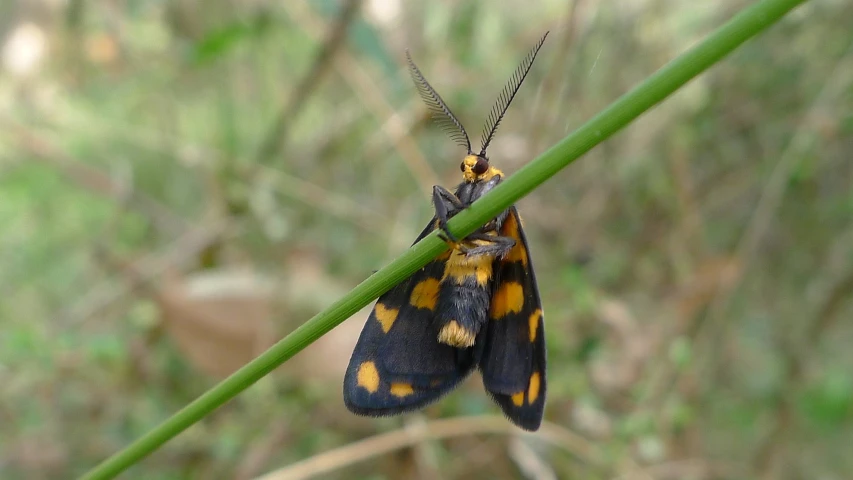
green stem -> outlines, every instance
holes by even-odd
[[[508,178],[492,191],[450,221],[450,229],[457,237],[464,237],[511,205],[596,145],[605,140],[746,41],[777,21],[804,0],[762,0],[744,10],[700,43],[665,66],[549,150]],[[295,330],[268,350],[127,447],[102,462],[83,477],[87,479],[104,479],[114,477],[238,394],[392,287],[412,274],[448,247],[434,232],[381,270],[364,281],[342,298]]]

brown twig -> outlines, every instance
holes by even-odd
[[[811,324],[806,336],[808,344],[813,344],[819,339],[821,335],[832,327],[840,317],[838,314],[842,306],[847,302],[853,300],[853,271],[849,271],[847,275],[835,284],[816,315],[816,319]]]
[[[813,124],[820,109],[832,104],[847,87],[847,77],[841,73],[847,69],[853,50],[853,42],[848,47],[847,52],[836,64],[820,91],[802,117],[794,132],[788,145],[781,155],[764,188],[751,220],[737,246],[737,260],[744,270],[744,275],[717,296],[711,306],[707,319],[700,324],[707,332],[713,352],[718,352],[725,328],[724,315],[740,282],[745,276],[745,270],[757,256],[756,252],[765,235],[769,231],[787,188],[790,171],[796,166],[804,150],[810,149]],[[753,458],[753,465],[759,478],[775,478],[777,459],[782,458],[793,423],[794,408],[789,399],[782,397],[775,410],[775,423],[764,439]],[[803,353],[794,348],[784,360],[787,368],[786,385],[793,385],[802,380],[804,360]],[[835,309],[831,296],[807,331],[812,344],[822,332]],[[711,376],[718,378],[719,362],[717,362]],[[841,282],[841,292],[846,291],[846,282]],[[788,343],[783,337],[782,342]],[[712,363],[710,358],[706,363]]]
[[[795,410],[795,404],[791,399],[782,397],[778,401],[774,415],[775,424],[765,436],[756,453],[754,463],[758,472],[762,473],[762,478],[771,479],[776,477],[776,460],[781,457],[794,422]],[[849,271],[847,276],[838,281],[831,289],[824,302],[818,310],[815,319],[809,324],[804,336],[800,337],[804,345],[815,345],[840,316],[837,314],[843,305],[852,298],[853,286],[853,271]],[[785,384],[794,385],[804,382],[807,369],[805,356],[807,352],[800,348],[791,346],[782,350],[790,353],[785,357]]]
[[[645,471],[654,480],[683,479],[687,478],[696,480],[705,479],[734,478],[747,478],[749,475],[743,465],[737,464],[713,463],[701,458],[685,459],[646,466]]]
[[[505,418],[496,416],[479,416],[477,417],[463,417],[433,421],[418,425],[414,428],[407,428],[377,435],[339,448],[322,453],[259,477],[259,480],[300,480],[322,475],[365,460],[401,449],[411,447],[425,441],[480,434],[517,434],[521,431],[510,424]],[[581,437],[556,424],[544,422],[537,434],[531,435],[565,450],[586,462],[607,470],[603,454],[596,447]]]
[[[430,193],[433,185],[439,183],[438,177],[422,153],[418,145],[407,132],[400,132],[401,123],[397,118],[398,114],[395,107],[389,102],[382,88],[381,83],[372,78],[359,62],[355,61],[347,52],[343,51],[333,59],[337,69],[343,73],[342,77],[358,95],[358,97],[383,127],[383,131],[411,172],[424,193]],[[319,25],[319,21],[297,2],[287,4],[289,14],[296,18],[298,23],[305,26],[306,33],[311,34]]]
[[[320,209],[343,220],[370,231],[375,231],[386,227],[386,216],[366,205],[361,205],[346,196],[335,193],[306,180],[285,173],[272,167],[258,166],[256,172],[261,173],[264,181],[273,185],[276,191],[311,207]]]
[[[329,71],[335,57],[342,48],[349,27],[360,9],[362,0],[347,0],[342,7],[336,21],[328,28],[326,38],[316,56],[312,66],[299,83],[281,109],[272,126],[269,130],[256,155],[256,159],[259,164],[266,164],[282,150],[286,143],[290,127],[301,112],[311,94],[322,82]]]
[[[841,74],[847,67],[845,60],[849,60],[853,51],[853,44],[850,44],[846,55],[842,57],[827,77],[823,87],[809,107],[803,114],[787,146],[780,156],[763,189],[750,221],[741,237],[736,249],[736,260],[743,270],[743,275],[726,289],[722,289],[712,303],[706,320],[700,325],[711,337],[712,351],[719,351],[720,347],[719,342],[726,324],[724,320],[726,311],[741,281],[746,277],[747,270],[757,256],[756,252],[773,224],[778,209],[787,190],[791,170],[796,166],[804,151],[810,148],[812,139],[811,127],[815,120],[817,111],[831,104],[845,90],[847,77]]]
[[[228,224],[225,220],[214,224],[196,228],[188,231],[173,243],[167,252],[156,255],[152,254],[132,264],[127,266],[127,271],[135,272],[127,285],[118,285],[113,282],[106,282],[93,287],[83,298],[54,315],[58,319],[56,323],[68,323],[73,324],[95,315],[99,312],[138,288],[149,288],[151,279],[156,278],[171,270],[180,271],[190,261],[195,260],[197,253],[225,234]]]
[[[77,184],[91,192],[124,203],[148,217],[158,228],[167,233],[176,233],[184,230],[188,222],[175,214],[166,206],[138,190],[122,184],[109,175],[72,157],[64,152],[49,140],[20,125],[10,122],[3,122],[12,133],[11,137],[16,141],[19,149],[29,153],[36,159],[53,167],[59,172]]]
[[[253,442],[250,446],[235,470],[234,478],[238,480],[250,479],[256,476],[257,474],[278,451],[282,443],[286,441],[290,432],[290,423],[285,421],[280,421],[273,424],[269,430],[258,439]]]

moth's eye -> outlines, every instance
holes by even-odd
[[[465,170],[465,164],[463,161],[460,165],[460,169],[463,173]]]
[[[488,170],[489,166],[488,161],[484,158],[478,156],[477,162],[474,166],[472,170],[477,175],[482,175]]]

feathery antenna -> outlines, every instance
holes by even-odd
[[[482,146],[479,156],[484,157],[487,149],[501,121],[513,99],[527,75],[533,63],[549,32],[546,32],[535,46],[522,61],[498,97],[497,101],[492,109],[487,122],[483,129]]]
[[[471,153],[470,141],[465,129],[440,96],[427,81],[413,61],[407,49],[406,54],[411,75],[414,82],[420,95],[428,107],[432,114],[432,118],[445,133],[460,146],[465,147],[467,152]]]

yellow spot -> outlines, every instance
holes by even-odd
[[[489,255],[478,255],[470,257],[455,249],[445,265],[445,271],[442,280],[451,279],[457,284],[461,285],[469,278],[475,278],[478,285],[482,286],[486,286],[491,278],[492,274],[492,264],[494,257]]]
[[[388,333],[397,317],[400,309],[395,309],[387,308],[383,303],[377,303],[374,309],[376,317],[380,324],[384,333]]]
[[[490,318],[495,319],[499,319],[513,312],[520,312],[524,304],[523,286],[516,282],[509,281],[500,285],[499,289],[495,292],[491,301],[490,314]]]
[[[525,268],[528,263],[528,256],[523,244],[520,239],[516,239],[516,244],[504,258],[504,261],[511,262],[520,262]]]
[[[449,239],[444,239],[445,243],[449,246],[449,249],[443,254],[441,255],[446,255],[445,259],[449,258],[453,252],[460,249],[461,244],[460,242],[456,242]]]
[[[403,383],[392,383],[390,387],[390,393],[396,397],[403,398],[412,394],[413,392],[413,388],[411,384]]]
[[[530,315],[529,320],[529,338],[530,342],[534,342],[536,340],[537,332],[542,313],[542,309],[537,309]]]
[[[522,406],[524,402],[524,391],[522,391],[512,395],[511,398],[513,404],[518,407]]]
[[[416,285],[413,290],[410,297],[410,304],[417,308],[425,308],[430,310],[434,310],[436,305],[440,283],[439,280],[432,278],[427,278]]]
[[[528,392],[528,403],[533,404],[538,397],[540,390],[540,375],[538,372],[534,372],[530,378]]]
[[[464,328],[458,324],[455,320],[451,320],[440,330],[438,337],[439,342],[455,347],[470,347],[474,345],[476,337],[474,333],[469,330]]]
[[[515,246],[510,251],[504,258],[504,261],[513,262],[521,262],[524,267],[526,267],[528,263],[528,255],[525,249],[519,232],[520,226],[517,221],[515,215],[508,215],[503,224],[501,230],[505,236],[513,238],[516,242]]]
[[[378,389],[380,380],[378,371],[373,361],[365,361],[360,366],[357,375],[357,384],[371,393],[375,393]]]

